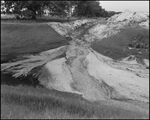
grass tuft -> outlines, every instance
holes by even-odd
[[[74,94],[56,91],[38,87],[36,88],[29,86],[25,86],[19,85],[21,86],[15,86],[1,85],[1,118],[6,119],[8,118],[13,119],[24,118],[28,119],[35,118],[37,119],[60,118],[64,119],[69,118],[117,118],[139,118],[147,116],[143,113],[139,113],[119,108],[101,104],[93,103],[85,100],[80,96]]]

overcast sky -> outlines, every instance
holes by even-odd
[[[127,9],[131,11],[141,11],[148,12],[149,10],[149,1],[100,1],[100,5],[103,6],[101,7],[108,11],[112,11],[121,12]]]

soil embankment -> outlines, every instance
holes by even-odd
[[[26,56],[26,59],[18,61],[7,63],[2,64],[1,70],[7,72],[12,72],[14,77],[25,76],[29,74],[35,67],[42,66],[41,70],[31,73],[37,77],[41,84],[50,89],[54,89],[59,91],[75,93],[80,95],[84,98],[90,101],[111,100],[117,100],[129,102],[135,102],[140,103],[149,104],[149,69],[145,68],[150,66],[142,61],[142,62],[133,55],[131,59],[127,58],[123,58],[120,60],[115,60],[99,53],[93,50],[90,46],[92,42],[97,40],[101,41],[102,39],[117,33],[124,25],[119,23],[117,28],[117,23],[110,23],[102,25],[99,21],[90,21],[86,20],[86,22],[77,21],[70,23],[54,23],[48,24],[52,27],[61,35],[71,37],[73,41],[70,41],[70,44],[60,48],[43,52],[37,55]],[[105,28],[109,25],[108,29]],[[100,28],[97,26],[102,26]],[[90,36],[92,33],[92,37]],[[143,108],[139,108],[139,110]]]

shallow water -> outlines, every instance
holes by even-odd
[[[15,79],[12,75],[12,73],[5,73],[1,71],[1,85],[5,85],[3,84],[8,85],[16,86],[19,85],[25,85],[32,86],[37,87],[35,86],[40,86],[38,79],[34,77],[31,75],[26,76],[26,77],[24,76],[16,78]],[[18,59],[21,59],[22,58],[21,55],[15,54],[10,54],[12,55],[8,54],[10,55],[1,55],[1,64],[14,61]]]
[[[25,77],[24,76],[22,77],[15,78],[10,74],[12,73],[5,73],[1,72],[1,85],[10,85],[14,86],[21,85],[26,85],[36,87],[37,86],[41,86],[39,83],[38,79],[33,77],[34,76],[29,75]]]

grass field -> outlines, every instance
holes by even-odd
[[[66,39],[57,33],[51,28],[46,24],[42,23],[10,23],[2,22],[1,25],[1,52],[2,54],[19,53],[28,53],[39,52],[57,47],[63,45],[61,44],[66,44]]]
[[[44,16],[44,15],[40,17],[38,15],[36,19],[37,20],[33,20],[30,18],[31,19],[27,18],[25,20],[23,19],[17,20],[15,16],[16,15],[10,14],[1,14],[1,21],[10,22],[11,21],[12,22],[16,22],[14,23],[19,22],[19,23],[22,22],[37,22],[35,23],[39,22],[37,23],[50,22],[68,22],[73,21],[79,19],[78,17],[72,17],[69,19],[65,18],[67,17],[63,17],[59,18],[61,17],[48,16]]]
[[[60,46],[65,45],[68,43],[66,39],[57,33],[49,26],[45,23],[40,23],[28,22],[24,23],[20,22],[12,22],[11,20],[8,22],[1,22],[1,62],[4,61],[9,61],[6,59],[14,59],[15,57],[15,55],[21,54],[25,54],[38,53],[42,51],[52,49]]]
[[[87,101],[83,99],[79,96],[68,93],[60,92],[52,90],[47,90],[49,89],[39,87],[35,88],[30,86],[17,86],[17,87],[5,85],[1,85],[1,117],[2,119],[7,118],[11,119],[24,118],[28,119],[31,118],[36,118],[40,119],[41,118],[45,119],[52,118],[144,118],[148,117],[143,114],[134,112],[133,111],[129,111],[115,107],[113,107],[101,104],[92,103]]]
[[[102,54],[110,57],[114,59],[118,59],[121,58],[126,57],[132,54],[133,55],[137,55],[135,56],[140,57],[144,58],[149,59],[149,49],[148,51],[143,49],[138,50],[136,49],[131,49],[131,50],[127,48],[127,45],[133,43],[135,40],[136,44],[137,42],[142,43],[149,45],[149,31],[148,29],[144,29],[139,27],[127,27],[129,28],[122,29],[118,34],[111,36],[107,38],[105,38],[101,41],[96,42],[91,45],[92,48],[98,52]],[[142,53],[139,53],[140,52]]]

